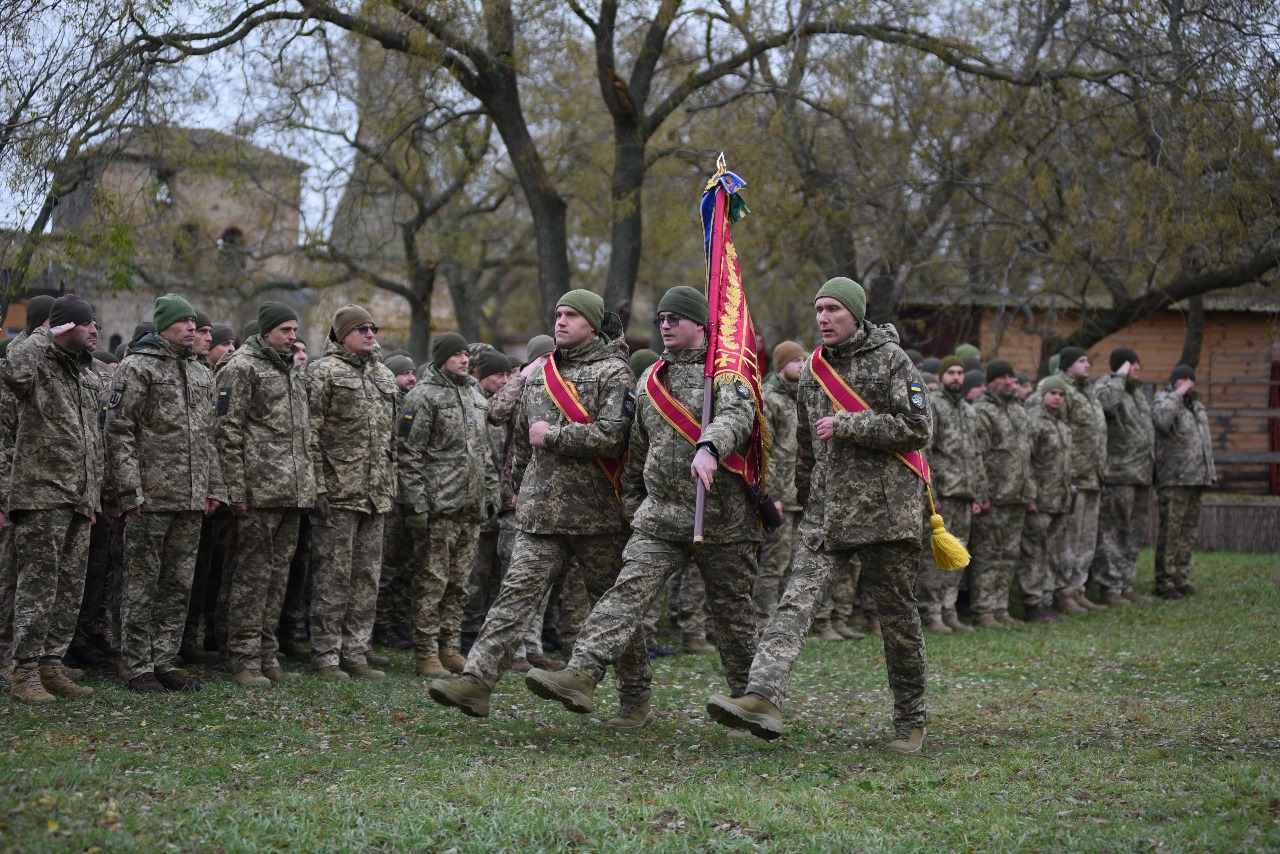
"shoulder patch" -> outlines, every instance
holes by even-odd
[[[107,405],[107,408],[113,409],[118,407],[122,401],[122,390],[114,390]]]
[[[222,387],[218,389],[217,398],[216,409],[217,415],[225,415],[229,407],[229,395],[230,389],[227,387]]]
[[[633,388],[628,388],[624,404],[624,411],[628,418],[634,418],[636,406],[636,390]]]
[[[408,435],[411,430],[415,416],[414,411],[406,411],[402,417],[400,423],[398,430],[398,434],[403,437]]]
[[[925,405],[926,388],[920,383],[916,382],[910,382],[908,387],[909,397],[912,406],[915,410],[922,411]]]
[[[738,394],[738,395],[744,399],[751,399],[751,393],[748,387],[740,380],[735,380],[734,385],[735,390]]]
[[[267,379],[280,377],[281,376],[279,372],[274,370],[258,370],[256,373],[259,378]]]

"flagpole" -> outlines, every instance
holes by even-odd
[[[695,547],[703,545],[706,502],[706,489],[701,478],[697,476],[693,538],[693,543]],[[705,377],[704,382],[704,394],[701,418],[701,428],[704,433],[712,419],[713,383],[713,377]],[[695,457],[697,452],[695,448]]]

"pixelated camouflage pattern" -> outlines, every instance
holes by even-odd
[[[932,526],[926,513],[922,526],[922,548],[920,558],[920,568],[915,587],[915,593],[922,616],[940,619],[946,618],[957,619],[956,605],[960,584],[967,573],[960,571],[938,569],[931,546]],[[944,519],[947,531],[963,543],[969,544],[971,531],[971,506],[973,502],[970,498],[936,497],[936,510]],[[930,456],[931,469],[934,462]]]
[[[160,512],[147,509],[139,516],[127,513],[123,518],[125,527],[120,604],[120,649],[122,664],[130,679],[149,672],[165,672],[175,668],[181,645],[199,544],[202,512],[192,510]]]
[[[773,373],[762,386],[764,411],[771,429],[772,442],[769,452],[769,463],[767,483],[769,496],[774,500],[782,503],[783,512],[801,510],[797,501],[795,479],[797,456],[798,383],[790,383]]]
[[[753,587],[753,606],[758,625],[763,628],[775,609],[782,593],[785,581],[790,569],[796,545],[796,535],[801,513],[793,510],[783,510],[783,523],[779,528],[764,537],[758,561],[758,571]]]
[[[1155,442],[1155,483],[1160,486],[1183,486],[1206,487],[1212,485],[1216,477],[1208,412],[1198,392],[1191,391],[1181,398],[1169,386],[1157,393],[1152,408],[1152,420],[1156,431]]]
[[[1159,517],[1159,532],[1157,538],[1155,556],[1155,586],[1159,592],[1187,585],[1201,517],[1203,486],[1166,485],[1157,488],[1157,498]]]
[[[835,371],[866,401],[871,411],[836,413],[834,438],[828,442],[817,438],[816,422],[835,413],[830,399],[812,375],[807,359],[799,381],[797,488],[799,499],[806,509],[799,530],[799,540],[811,548],[845,549],[870,543],[918,538],[923,481],[893,454],[919,450],[927,445],[933,428],[928,399],[918,372],[900,347],[893,326],[864,323],[848,340],[825,348],[825,356]]]
[[[311,508],[315,494],[314,466],[307,445],[309,426],[307,392],[303,369],[297,369],[291,358],[272,349],[260,335],[253,335],[221,362],[215,380],[219,416],[215,427],[215,443],[221,463],[226,502],[233,506],[248,504],[252,508]]]
[[[931,392],[931,409],[933,421],[933,430],[926,454],[930,468],[932,489],[935,499],[956,498],[982,503],[986,500],[987,490],[986,470],[983,461],[974,409],[959,392],[951,392],[940,387]]]
[[[1133,589],[1136,583],[1136,561],[1143,545],[1149,513],[1151,486],[1127,483],[1105,483],[1101,492],[1099,507],[1098,538],[1093,561],[1090,570],[1090,581],[1096,581],[1104,591],[1119,593]]]
[[[1094,389],[1105,414],[1107,426],[1107,464],[1103,479],[1104,483],[1149,486],[1153,481],[1155,433],[1150,404],[1140,382],[1128,380],[1119,374],[1111,373],[1094,382]]]
[[[491,430],[501,429],[502,443],[497,456],[500,496],[500,512],[515,510],[519,483],[515,482],[514,473],[516,453],[516,428],[518,421],[519,408],[525,385],[525,377],[517,370],[502,388],[489,398],[489,422]]]
[[[318,668],[340,664],[365,665],[376,612],[384,531],[384,515],[333,507],[327,519],[313,519],[311,527],[312,547],[311,575],[312,579],[309,620],[313,667]]]
[[[60,508],[16,511],[9,518],[13,525],[17,572],[13,601],[12,660],[16,665],[34,661],[60,659],[70,647],[82,598],[87,565],[90,524],[90,518],[73,508]]]
[[[292,559],[298,547],[302,513],[297,509],[252,509],[246,517],[235,517],[235,539],[234,558],[223,574],[227,588],[226,613],[226,643],[220,645],[225,649],[228,671],[233,674],[245,670],[260,675],[263,669],[278,666],[278,629]]]
[[[414,649],[417,654],[434,653],[447,648],[458,649],[462,615],[466,597],[466,584],[475,560],[480,523],[454,515],[432,518],[430,532],[415,531],[414,556],[415,573],[411,582],[414,615],[412,637]]]
[[[971,554],[971,562],[968,570],[971,607],[975,617],[997,616],[1008,611],[1010,589],[1020,554],[1021,535],[1026,511],[1025,503],[994,504],[972,519],[968,547]]]
[[[1031,498],[1040,512],[1061,513],[1068,511],[1071,505],[1072,469],[1072,435],[1064,410],[1055,411],[1043,406],[1036,406],[1028,412],[1031,454],[1031,486],[1033,491]]]
[[[1067,385],[1065,416],[1072,433],[1072,480],[1077,489],[1099,489],[1105,471],[1107,456],[1107,434],[1106,415],[1092,383],[1086,378],[1079,379],[1068,377],[1060,371]]]
[[[396,489],[395,472],[396,446],[394,437],[397,387],[390,371],[374,357],[366,358],[347,352],[338,342],[326,340],[323,356],[308,363],[306,370],[309,399],[309,453],[314,465],[314,476],[317,492],[325,493],[330,507],[369,513],[390,512]]]
[[[1053,607],[1053,593],[1059,588],[1060,566],[1063,539],[1067,529],[1068,517],[1065,512],[1039,512],[1026,514],[1021,535],[1017,576],[1022,593],[1023,604],[1027,607]]]
[[[978,443],[986,473],[987,487],[987,499],[993,505],[1030,503],[1036,489],[1031,476],[1031,446],[1029,417],[1027,411],[1013,397],[1005,398],[988,389],[973,405],[976,420]]]

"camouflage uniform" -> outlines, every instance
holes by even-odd
[[[1041,405],[1030,409],[1030,443],[1035,450],[1031,457],[1031,479],[1037,513],[1026,513],[1021,536],[1018,576],[1025,608],[1052,608],[1054,593],[1060,587],[1058,566],[1072,498],[1072,437],[1065,410],[1055,411]]]
[[[207,499],[224,500],[221,475],[212,441],[215,399],[212,373],[189,351],[151,332],[134,344],[114,375],[107,419],[107,494],[111,503],[125,512],[125,546],[120,605],[120,649],[123,672],[128,679],[173,670],[180,649],[198,548],[201,523]]]
[[[1004,398],[988,389],[974,405],[978,442],[986,472],[987,498],[991,506],[972,520],[969,547],[972,557],[969,570],[972,609],[976,617],[998,617],[1008,613],[1009,594],[1020,550],[1021,533],[1027,509],[1035,490],[1031,475],[1031,448],[1029,420],[1026,410],[1013,398]]]
[[[705,643],[707,635],[706,600],[705,584],[695,561],[687,561],[668,577],[666,586],[668,613],[671,624],[680,631],[683,642],[687,644],[698,641]]]
[[[13,446],[17,424],[17,402],[6,383],[0,381],[0,508],[6,508],[6,519],[0,527],[0,668],[12,668],[13,613],[14,599],[17,578],[17,566],[14,542],[14,527],[7,518],[13,459]]]
[[[823,350],[832,367],[867,403],[872,411],[835,413],[830,399],[814,378],[807,360],[799,381],[797,490],[804,511],[792,574],[778,608],[764,630],[752,667],[747,690],[782,708],[793,664],[803,648],[814,611],[821,602],[831,577],[855,559],[861,561],[861,576],[870,603],[880,620],[889,684],[894,696],[893,720],[896,725],[925,726],[926,659],[923,636],[913,590],[920,550],[919,524],[923,487],[921,480],[892,454],[922,449],[929,440],[932,424],[927,395],[918,373],[899,345],[894,327],[863,322],[849,339]],[[816,437],[816,422],[834,414],[835,436],[827,442]]]
[[[7,516],[14,529],[17,569],[14,589],[12,659],[14,664],[55,663],[66,653],[72,639],[83,594],[91,519],[98,513],[103,474],[103,445],[99,419],[101,383],[91,370],[89,353],[74,354],[58,346],[46,329],[38,329],[21,342],[11,345],[0,369],[0,376],[16,399],[17,415],[14,437],[11,482],[22,486],[8,494]]]
[[[468,658],[465,672],[494,686],[523,638],[524,628],[541,609],[554,580],[576,560],[592,602],[611,586],[618,574],[627,526],[616,492],[596,460],[616,458],[626,450],[630,419],[628,404],[632,377],[629,367],[604,341],[597,338],[570,350],[556,350],[553,356],[564,379],[576,387],[579,400],[594,420],[586,424],[569,423],[552,399],[540,372],[505,387],[498,398],[514,388],[524,388],[516,424],[512,482],[521,484],[515,517],[517,529],[509,569]],[[639,705],[648,700],[649,664],[642,642],[637,639],[616,666],[623,705]],[[528,440],[530,426],[540,420],[550,423],[542,448],[533,448]]]
[[[219,416],[215,433],[227,503],[233,507],[248,505],[248,515],[236,517],[236,543],[228,588],[226,657],[231,674],[245,671],[260,677],[263,670],[279,667],[277,631],[291,559],[297,547],[301,511],[312,506],[315,494],[313,463],[307,448],[308,408],[304,374],[288,356],[274,351],[260,335],[252,335],[220,364],[216,377]]]
[[[367,358],[347,352],[338,342],[327,339],[323,357],[307,366],[309,394],[309,445],[317,492],[327,496],[330,511],[326,519],[312,518],[312,588],[310,622],[313,668],[341,665],[365,666],[376,608],[384,535],[384,514],[391,512],[395,488],[395,455],[394,430],[396,385],[394,375],[374,356]]]
[[[931,474],[931,485],[937,511],[944,519],[948,532],[965,544],[970,540],[972,504],[983,504],[987,498],[987,477],[979,444],[976,412],[960,392],[952,392],[940,387],[931,393],[933,431],[927,453]],[[915,589],[922,616],[932,621],[957,622],[956,601],[964,572],[938,570],[929,543],[933,528],[926,513],[920,567]]]
[[[1169,386],[1157,394],[1152,409],[1152,418],[1156,430],[1155,453],[1155,477],[1160,524],[1156,547],[1155,582],[1158,591],[1180,590],[1188,586],[1188,575],[1199,526],[1202,492],[1214,482],[1216,476],[1207,410],[1198,392],[1192,391],[1180,398]]]
[[[1118,373],[1112,373],[1099,379],[1094,387],[1107,418],[1107,463],[1100,500],[1098,545],[1089,575],[1104,592],[1122,593],[1133,589],[1136,581],[1136,562],[1145,535],[1153,474],[1155,434],[1150,405],[1139,381],[1131,382]]]
[[[797,405],[796,400],[797,384],[786,382],[775,374],[770,376],[763,386],[764,408],[772,433],[767,486],[771,497],[782,504],[783,525],[764,538],[759,558],[759,568],[753,589],[753,605],[758,626],[762,629],[777,606],[795,550],[795,537],[801,509],[796,500],[795,474],[796,456]]]
[[[413,620],[411,591],[413,538],[405,527],[401,516],[393,515],[385,520],[378,593],[374,627],[374,635],[392,630],[408,633]],[[406,392],[397,389],[395,400],[395,423],[399,424],[402,416]]]
[[[458,648],[466,581],[475,560],[479,524],[495,512],[499,501],[497,472],[490,451],[487,423],[488,403],[467,377],[451,378],[432,366],[408,395],[400,421],[398,462],[399,498],[406,514],[429,513],[430,531],[413,539],[414,648],[418,655]]]
[[[1088,578],[1098,539],[1098,520],[1100,491],[1107,458],[1107,432],[1106,417],[1092,383],[1086,378],[1072,378],[1063,371],[1058,371],[1067,385],[1066,400],[1062,412],[1071,431],[1072,444],[1071,461],[1071,476],[1076,492],[1067,514],[1066,529],[1060,555],[1058,575],[1059,589],[1083,590]],[[1038,391],[1033,400],[1038,403],[1040,396]]]

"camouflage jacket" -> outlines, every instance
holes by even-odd
[[[1092,383],[1087,379],[1075,379],[1062,375],[1068,386],[1065,412],[1072,437],[1072,476],[1074,485],[1079,489],[1094,490],[1100,489],[1106,466],[1107,454],[1107,429],[1106,416]]]
[[[959,392],[951,393],[940,387],[930,394],[933,430],[927,454],[931,475],[931,484],[935,498],[959,498],[983,504],[987,499],[987,479],[978,437],[977,417],[972,407]]]
[[[1152,420],[1150,404],[1140,382],[1131,383],[1118,373],[1111,373],[1095,381],[1094,388],[1105,415],[1107,426],[1107,463],[1103,479],[1105,483],[1118,484],[1151,485],[1153,477],[1155,430]]]
[[[986,473],[987,487],[987,501],[997,505],[1026,504],[1033,500],[1035,489],[1031,474],[1031,447],[1028,412],[1014,398],[1003,398],[989,389],[974,403],[979,447]]]
[[[252,508],[311,508],[316,493],[313,464],[307,446],[308,408],[305,378],[289,356],[276,352],[258,335],[252,335],[238,349],[221,360],[216,377],[218,418],[215,429],[215,442],[221,463],[223,483],[229,506],[247,504]]]
[[[394,375],[376,358],[366,358],[349,353],[338,342],[328,339],[322,357],[307,364],[309,423],[308,447],[313,464],[317,492],[325,494],[331,507],[369,513],[390,512],[395,493],[395,449],[396,387]]]
[[[795,475],[797,451],[797,399],[798,384],[786,382],[774,374],[763,384],[764,410],[771,429],[772,438],[766,484],[769,496],[774,500],[781,502],[784,511],[797,511],[801,509],[796,499]]]
[[[895,454],[924,449],[933,431],[928,398],[918,372],[898,344],[898,335],[892,326],[866,323],[843,343],[823,348],[832,368],[864,399],[872,411],[835,413],[831,400],[811,374],[811,358],[807,360],[799,381],[797,486],[800,502],[805,507],[798,535],[809,548],[846,549],[872,543],[919,538],[924,483]],[[816,422],[834,414],[835,437],[827,442],[817,437]]]
[[[106,421],[107,483],[105,493],[111,503],[125,510],[144,504],[147,511],[203,511],[208,498],[226,501],[213,440],[215,417],[214,379],[211,373],[188,349],[175,346],[153,332],[135,342],[113,376]]]
[[[1042,406],[1035,407],[1029,411],[1030,442],[1034,452],[1031,456],[1031,482],[1034,492],[1032,499],[1040,513],[1064,513],[1071,509],[1073,443],[1064,403],[1063,408],[1056,412]]]
[[[0,366],[0,376],[12,392],[17,409],[8,511],[68,508],[89,517],[99,511],[104,471],[104,444],[99,420],[101,381],[90,369],[91,358],[88,353],[74,354],[56,345],[47,329],[38,329],[22,342],[12,345]]]
[[[516,451],[516,428],[519,418],[520,403],[525,387],[525,377],[517,371],[505,385],[489,399],[489,422],[491,430],[497,429],[501,431],[502,443],[496,462],[498,468],[500,495],[500,513],[516,508],[516,497],[519,485],[514,478]]]
[[[570,350],[556,350],[553,356],[564,379],[575,386],[582,405],[594,420],[588,424],[574,424],[565,417],[549,394],[541,370],[525,379],[514,435],[516,449],[512,478],[520,487],[515,519],[520,530],[540,534],[615,534],[628,530],[617,493],[596,460],[619,457],[626,451],[630,425],[630,389],[633,378],[625,359],[618,356],[603,339],[597,338]],[[530,426],[540,420],[550,423],[542,448],[533,448],[528,441]]]
[[[692,542],[697,485],[690,474],[696,447],[670,425],[645,391],[647,378],[657,366],[652,366],[645,371],[636,387],[635,422],[632,428],[623,485],[623,503],[633,520],[633,529],[669,541]],[[759,541],[761,537],[757,506],[743,478],[720,467],[705,498],[704,541],[709,544]],[[701,432],[700,442],[710,442],[722,460],[735,450],[745,451],[757,410],[746,386],[735,382],[724,382],[715,387],[712,422]],[[664,380],[672,395],[700,421],[703,403],[706,350],[704,346],[674,354],[664,352]]]
[[[429,367],[416,387],[408,393],[398,429],[398,501],[411,514],[426,512],[433,517],[455,517],[465,521],[481,522],[494,513],[499,502],[497,472],[491,455],[487,425],[488,405],[482,393],[467,377],[455,379],[447,376],[434,367]]]
[[[1167,386],[1156,395],[1152,408],[1152,419],[1156,430],[1155,449],[1155,484],[1162,486],[1211,486],[1216,478],[1208,413],[1198,392],[1193,391],[1180,398],[1171,387]]]

